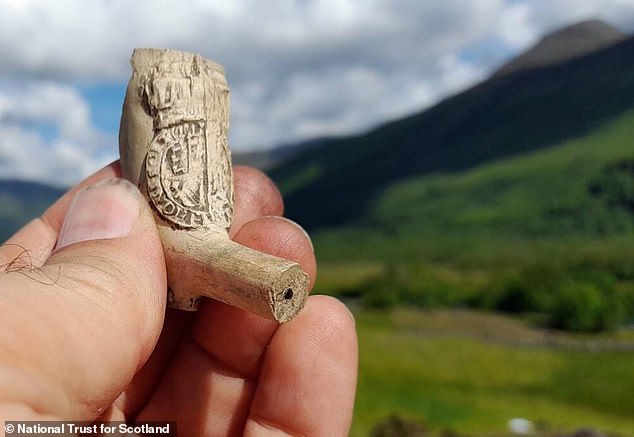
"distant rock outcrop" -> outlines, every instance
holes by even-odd
[[[523,70],[558,64],[612,45],[630,36],[605,22],[598,20],[588,20],[559,29],[545,36],[534,46],[523,54],[513,59],[504,65],[494,73],[493,77],[500,76]]]

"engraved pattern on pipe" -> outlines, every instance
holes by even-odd
[[[141,78],[139,93],[153,119],[153,137],[149,144],[145,162],[146,178],[150,200],[161,216],[172,223],[184,228],[213,227],[228,228],[231,224],[233,209],[233,193],[230,154],[227,142],[228,120],[228,89],[202,72],[195,56],[189,69],[170,72],[170,65],[161,69],[155,68]]]

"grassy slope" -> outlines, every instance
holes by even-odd
[[[466,267],[515,266],[544,258],[556,259],[585,256],[606,259],[631,258],[634,241],[634,222],[632,213],[622,208],[612,208],[601,199],[589,193],[589,186],[611,163],[634,158],[634,111],[630,111],[583,137],[568,141],[556,147],[500,161],[462,173],[429,175],[415,178],[392,186],[376,200],[366,220],[356,225],[314,233],[318,258],[324,263],[327,278],[329,263],[417,259]],[[634,189],[630,178],[630,193]]]
[[[360,341],[360,375],[352,436],[366,436],[374,423],[395,412],[423,422],[437,431],[449,429],[468,435],[505,435],[507,421],[517,416],[543,423],[549,431],[571,431],[584,426],[624,435],[634,435],[634,418],[630,415],[634,407],[634,381],[631,377],[634,360],[634,351],[624,352],[609,351],[595,352],[584,350],[585,338],[568,339],[574,347],[555,347],[538,331],[528,328],[518,321],[499,316],[466,312],[423,312],[401,309],[389,313],[358,311],[356,315]]]
[[[634,45],[634,37],[622,43],[581,58],[546,68],[524,71],[486,81],[421,113],[389,123],[361,135],[328,140],[319,147],[305,151],[272,172],[272,176],[279,184],[285,196],[288,215],[313,230],[362,220],[370,214],[373,201],[381,191],[408,178],[440,172],[468,170],[491,162],[550,147],[572,138],[586,135],[600,125],[634,107],[634,59],[631,55]]]
[[[584,135],[549,149],[499,161],[463,173],[426,175],[408,180],[388,188],[374,203],[366,220],[354,226],[315,233],[315,244],[321,266],[316,290],[334,292],[357,288],[366,278],[380,273],[386,264],[418,260],[445,280],[467,285],[480,284],[489,272],[545,260],[550,263],[565,263],[577,259],[621,263],[632,259],[634,243],[632,216],[625,210],[612,208],[590,194],[587,186],[613,162],[634,158],[634,110]],[[394,412],[422,421],[437,431],[448,428],[471,435],[499,435],[505,433],[507,420],[521,416],[546,425],[550,431],[571,431],[585,425],[624,435],[634,435],[634,411],[633,384],[634,352],[594,351],[589,347],[564,347],[572,337],[545,338],[543,333],[505,317],[464,312],[422,312],[400,308],[390,313],[356,311],[361,350],[359,388],[352,436],[366,436],[373,424]],[[582,338],[576,346],[622,338],[633,344],[632,332]]]

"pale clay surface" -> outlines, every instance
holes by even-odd
[[[230,241],[226,231],[231,224],[233,212],[233,190],[230,151],[227,142],[229,103],[229,91],[222,67],[195,54],[170,50],[136,49],[131,58],[132,76],[128,85],[119,135],[122,175],[138,185],[153,208],[164,248],[168,273],[169,305],[182,309],[196,310],[201,296],[207,296],[280,322],[287,322],[302,308],[307,297],[308,277],[298,264],[247,248]]]

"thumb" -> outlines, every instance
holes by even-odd
[[[3,317],[0,323],[0,404],[10,405],[65,419],[94,419],[117,397],[148,358],[159,336],[163,321],[166,291],[166,277],[162,248],[150,209],[135,185],[120,179],[113,179],[82,190],[77,193],[66,215],[52,256],[37,270],[14,272],[0,276],[0,310]]]

